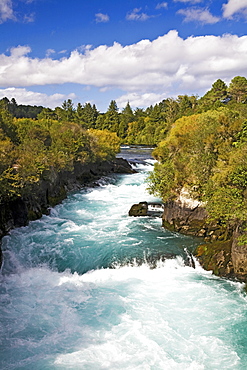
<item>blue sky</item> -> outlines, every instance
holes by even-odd
[[[219,77],[227,83],[235,76],[239,75],[247,77],[247,0],[169,0],[165,1],[135,0],[117,1],[101,0],[0,0],[0,97],[16,98],[18,104],[33,104],[53,107],[60,106],[64,100],[71,98],[75,104],[89,102],[94,103],[100,111],[104,112],[113,98],[121,110],[129,100],[132,107],[146,107],[168,97],[175,97],[180,94],[194,94],[203,95]]]

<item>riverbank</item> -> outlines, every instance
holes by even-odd
[[[84,164],[77,162],[74,167],[73,171],[63,171],[57,172],[54,170],[46,171],[39,182],[28,189],[24,189],[23,196],[17,198],[4,203],[0,204],[0,239],[7,234],[11,229],[23,226],[27,226],[29,222],[38,219],[44,214],[49,214],[50,208],[62,202],[70,191],[78,189],[84,186],[91,186],[97,182],[101,177],[113,173],[133,173],[135,172],[127,161],[122,158],[116,158],[113,160],[99,161],[94,163]],[[2,260],[2,254],[0,248],[0,267]]]

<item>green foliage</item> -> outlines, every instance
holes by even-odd
[[[116,132],[117,134],[118,130],[120,121],[119,117],[118,108],[116,103],[113,99],[110,103],[110,104],[107,111],[104,116],[103,124],[100,128],[100,129],[112,131],[110,132]]]
[[[245,103],[247,99],[247,80],[245,77],[237,76],[231,80],[228,91],[229,91],[230,96],[238,103]]]
[[[74,121],[75,119],[75,110],[73,105],[74,105],[71,99],[67,99],[69,100],[65,100],[62,105],[62,117],[61,117],[63,121]]]
[[[200,99],[199,104],[200,108],[204,110],[212,109],[213,108],[217,108],[224,105],[224,103],[228,97],[227,86],[223,80],[219,79],[218,80],[214,82],[211,89]]]
[[[85,103],[83,107],[80,103],[78,103],[76,113],[78,122],[81,123],[84,128],[94,128],[96,124],[97,118],[99,113],[95,105],[92,106],[90,103]]]
[[[149,179],[149,191],[165,200],[172,199],[184,187],[189,190],[191,196],[204,201],[212,221],[220,219],[224,223],[234,223],[246,220],[247,214],[247,143],[245,139],[246,121],[237,113],[225,107],[178,119],[171,128],[166,139],[161,142],[154,151],[153,155],[159,161]]]
[[[163,202],[172,199],[176,194],[176,189],[175,168],[174,163],[168,158],[162,163],[155,163],[153,172],[151,172],[147,180],[148,182],[148,190],[151,194],[160,197],[162,193]]]
[[[60,121],[51,119],[50,112],[47,118],[46,112],[40,115],[41,119],[35,120],[26,118],[18,119],[13,119],[4,108],[0,112],[0,177],[0,202],[23,195],[27,192],[31,191],[33,185],[39,182],[52,168],[57,171],[66,170],[73,171],[76,162],[85,163],[90,161],[110,159],[114,157],[117,152],[119,152],[120,140],[115,133],[106,131],[92,130],[88,131],[84,129],[82,124],[74,122]],[[66,107],[66,109],[71,109],[72,105]]]
[[[10,167],[0,173],[0,203],[4,201],[7,201],[18,197],[21,196],[22,191],[23,187],[23,180],[19,173],[17,173],[15,169]]]
[[[126,139],[128,129],[128,125],[135,120],[135,116],[130,106],[129,101],[124,109],[123,108],[121,115],[120,113],[120,118],[118,130],[117,132],[118,136],[122,139]]]
[[[22,105],[18,105],[15,99],[13,97],[9,102],[9,99],[5,97],[6,98],[1,99],[0,102],[0,107],[4,105],[6,110],[14,117],[19,118],[29,118],[36,119],[38,115],[43,110],[42,106]]]
[[[0,102],[0,128],[5,135],[10,138],[12,142],[17,143],[18,141],[16,130],[15,126],[13,122],[13,118],[9,112],[8,111],[5,104],[2,103],[4,102]]]
[[[91,138],[91,150],[93,154],[93,159],[96,160],[100,159],[107,160],[112,159],[114,158],[116,154],[120,152],[120,140],[117,136],[116,133],[108,132],[110,131],[104,130],[90,129],[88,132]]]
[[[52,109],[48,108],[43,108],[41,112],[37,115],[37,119],[40,120],[57,120],[58,118],[57,114]]]

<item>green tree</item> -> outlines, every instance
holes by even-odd
[[[104,129],[106,129],[112,132],[118,132],[120,120],[120,117],[118,112],[118,108],[115,100],[111,100],[110,104],[107,111],[104,116],[103,130]]]
[[[224,81],[223,82],[220,78],[213,83],[212,87],[199,101],[199,110],[201,111],[205,111],[210,109],[214,109],[224,105],[227,100],[228,96],[228,90],[227,86]]]
[[[151,182],[150,188],[154,189],[156,185],[155,178],[160,178],[160,173],[163,165],[167,168],[171,168],[170,165],[167,167],[167,161],[172,161],[173,167],[173,185],[169,193],[159,195],[166,199],[173,196],[180,191],[182,187],[185,187],[193,192],[196,188],[194,195],[199,199],[210,201],[209,190],[214,175],[219,167],[219,163],[226,163],[232,151],[233,145],[236,142],[242,123],[238,116],[227,108],[220,108],[217,110],[208,111],[203,113],[180,118],[173,125],[166,139],[160,143],[153,153],[155,158],[159,161],[160,166],[156,167]]]
[[[128,125],[130,123],[134,121],[135,119],[135,117],[132,109],[130,106],[129,102],[128,102],[125,107],[122,111],[120,115],[120,121],[118,131],[117,133],[120,138],[125,139],[127,135]]]
[[[37,119],[40,120],[44,119],[47,120],[57,120],[58,118],[57,114],[56,113],[56,112],[49,108],[43,108],[41,112],[37,115]]]
[[[120,140],[117,136],[116,133],[110,132],[107,130],[105,130],[89,129],[88,132],[91,138],[91,148],[93,155],[94,160],[109,160],[114,158],[116,154],[120,151]]]
[[[233,100],[234,100],[238,103],[246,103],[247,99],[247,80],[245,77],[237,76],[231,80],[228,91]]]
[[[99,113],[94,103],[93,107],[90,103],[85,103],[83,107],[80,103],[77,105],[77,109],[76,111],[79,122],[81,122],[85,128],[94,128],[96,124],[97,118],[99,114]]]
[[[69,100],[65,100],[62,105],[63,115],[62,119],[68,121],[73,121],[75,118],[75,112],[74,105],[71,99],[67,99]]]

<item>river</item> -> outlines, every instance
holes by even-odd
[[[193,238],[169,232],[162,228],[160,218],[144,217],[137,218],[127,216],[132,204],[143,200],[156,201],[145,190],[145,179],[153,164],[149,150],[123,149],[121,155],[132,161],[138,173],[127,175],[112,175],[101,179],[98,186],[71,193],[65,201],[51,210],[51,214],[31,223],[26,227],[16,229],[3,239],[4,262],[0,277],[0,369],[47,370],[73,369],[94,370],[118,369],[139,370],[213,370],[226,369],[243,370],[247,368],[247,302],[243,284],[221,279],[202,269],[197,262],[195,270],[187,264],[187,254],[195,248],[199,241]]]

